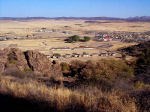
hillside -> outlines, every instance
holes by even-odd
[[[123,49],[121,49],[121,51],[127,54],[132,56],[137,57],[137,60],[135,64],[135,74],[138,80],[140,80],[146,83],[150,84],[150,41],[149,41],[147,42],[146,42],[133,46]]]
[[[52,111],[63,112],[74,112],[78,111],[83,112],[89,112],[93,111],[98,112],[105,112],[109,111],[120,112],[149,112],[150,102],[149,104],[150,98],[149,96],[150,92],[150,85],[140,80],[135,81],[136,77],[137,77],[134,71],[134,66],[128,65],[126,61],[120,60],[114,60],[110,59],[108,60],[90,61],[84,62],[75,60],[70,63],[59,63],[55,61],[48,60],[46,56],[36,51],[26,51],[22,52],[21,50],[14,48],[6,48],[0,52],[0,68],[1,73],[0,78],[0,102],[1,110],[15,112],[24,112],[28,111],[29,112],[48,112]],[[142,44],[138,45],[141,46]],[[143,52],[143,50],[140,51]]]

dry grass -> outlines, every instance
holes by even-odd
[[[106,44],[106,42],[99,42],[91,41],[87,42],[69,43],[65,43],[62,37],[66,37],[74,35],[79,35],[83,36],[88,35],[84,33],[87,31],[94,31],[98,32],[103,31],[127,31],[140,32],[149,31],[150,27],[149,28],[150,24],[149,22],[127,22],[119,21],[117,22],[113,21],[109,21],[105,23],[98,23],[96,24],[86,23],[82,20],[38,20],[18,21],[8,21],[0,20],[0,35],[5,35],[5,33],[10,33],[10,35],[25,36],[34,34],[38,33],[36,31],[44,27],[50,30],[55,29],[62,31],[67,31],[72,32],[72,34],[66,35],[60,32],[46,33],[45,33],[37,34],[47,39],[40,39],[20,40],[15,40],[1,41],[1,43],[0,48],[4,48],[7,47],[12,44],[17,44],[17,47],[21,49],[22,50],[37,50],[47,55],[51,54],[52,53],[49,49],[53,47],[68,47],[72,48],[81,46],[85,46],[96,47],[101,45],[102,44]],[[83,54],[81,53],[86,52],[90,54],[95,53],[99,53],[100,49],[95,49],[93,50],[84,50],[64,51],[53,51],[53,54],[54,53],[67,54],[78,53]],[[104,48],[104,50],[115,50],[119,48],[136,44],[137,43],[127,43],[117,42],[111,41],[113,42],[108,42],[114,46],[110,48]],[[94,57],[92,59],[96,60],[101,58]],[[93,37],[96,35],[92,34],[89,34],[89,36]],[[83,59],[81,58],[80,60],[89,60],[89,57],[88,59],[84,58]],[[130,27],[132,26],[139,26],[137,27]],[[67,60],[62,60],[64,61],[68,61],[68,58]],[[74,59],[69,59],[69,61],[72,60]],[[68,26],[67,28],[64,26]],[[44,44],[42,43],[46,43],[46,45]],[[80,24],[82,25],[77,25]]]
[[[82,20],[37,20],[19,21],[9,21],[1,20],[0,23],[0,33],[4,33],[13,32],[17,34],[18,35],[25,35],[35,33],[35,30],[39,28],[45,27],[49,29],[61,29],[61,30],[65,29],[64,26],[69,26],[70,28],[68,29],[79,34],[81,34],[85,31],[90,31],[91,29],[97,31],[123,31],[140,32],[149,31],[150,27],[150,23],[148,22],[129,22],[119,21],[117,22],[113,21],[109,21],[109,23],[100,23],[94,24],[84,23],[84,21]],[[59,34],[58,34],[55,36],[63,36]],[[81,24],[81,26],[79,25],[76,24]],[[106,20],[105,22],[107,22]]]
[[[1,45],[0,47],[3,48],[7,47],[12,44],[17,44],[17,48],[18,48],[24,51],[27,50],[37,50],[42,53],[50,55],[53,53],[58,53],[62,55],[67,54],[77,53],[82,54],[84,52],[91,54],[94,53],[98,53],[102,50],[109,50],[111,51],[119,49],[117,48],[125,47],[133,45],[137,44],[135,43],[127,43],[111,41],[111,42],[108,43],[114,45],[113,46],[109,48],[98,49],[86,50],[79,49],[75,50],[61,50],[63,51],[59,50],[51,51],[49,50],[54,47],[54,48],[61,47],[68,47],[73,48],[81,46],[84,46],[97,47],[104,44],[109,44],[107,43],[109,42],[100,42],[92,41],[92,40],[88,42],[69,43],[65,43],[63,39],[55,38],[51,38],[47,39],[38,39],[22,40],[16,40],[0,41]],[[95,60],[100,59],[103,57],[96,58],[94,57]],[[81,57],[81,60],[89,60],[91,57],[87,59],[82,59]],[[48,44],[46,45],[42,44],[44,43]],[[73,59],[69,59],[69,60],[73,60],[74,58]]]
[[[104,111],[104,112],[108,111],[112,111],[117,112],[115,111],[124,112],[136,112],[136,108],[135,104],[133,100],[128,98],[129,97],[122,97],[124,96],[122,92],[112,91],[114,92],[108,93],[104,93],[100,90],[96,88],[88,88],[80,89],[70,90],[66,88],[51,88],[32,80],[28,80],[28,83],[24,82],[17,81],[9,77],[1,78],[0,79],[0,93],[7,94],[9,94],[16,97],[22,98],[39,101],[43,101],[48,103],[50,107],[56,108],[58,110],[63,112],[68,110],[73,111],[73,110],[76,111],[76,110],[80,111],[81,109],[85,111],[90,111],[88,112],[95,111],[100,112]]]

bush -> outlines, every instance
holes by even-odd
[[[65,73],[70,71],[70,67],[69,64],[68,64],[64,62],[63,62],[59,65],[61,65],[62,72],[64,72]]]
[[[75,35],[70,37],[66,40],[71,43],[73,42],[76,42],[80,40],[80,37],[77,35]]]
[[[84,36],[84,41],[86,42],[91,40],[91,38],[87,36]]]
[[[134,86],[136,89],[140,89],[144,88],[144,83],[139,81],[135,82]]]
[[[100,60],[95,62],[89,61],[87,62],[75,61],[71,63],[71,71],[72,71],[71,73],[75,75],[75,74],[79,76],[77,77],[80,79],[92,79],[99,80],[104,79],[115,80],[121,78],[131,78],[133,75],[133,69],[129,67],[126,63],[120,60]]]
[[[72,62],[71,60],[70,72],[71,70],[71,76],[77,76],[81,78],[79,74],[80,74],[81,70],[85,67],[85,63],[81,61],[77,60],[73,60]]]
[[[79,36],[77,35],[73,35],[75,36],[68,37],[68,39],[64,40],[70,43],[81,41],[82,42],[86,42],[90,40],[91,38],[87,36],[84,36],[83,39]]]
[[[13,52],[12,52],[8,54],[8,60],[10,64],[16,64],[17,62],[17,58],[15,53]]]

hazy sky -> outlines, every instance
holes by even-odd
[[[89,17],[98,16],[117,17],[121,17],[140,16],[150,16],[150,0],[0,0],[0,17],[34,17],[38,16],[47,17],[60,17],[64,16],[68,17],[72,16],[77,17]]]

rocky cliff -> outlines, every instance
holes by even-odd
[[[4,73],[9,71],[13,71],[15,70],[23,72],[27,72],[29,71],[39,75],[51,77],[52,76],[60,76],[62,74],[60,65],[58,63],[54,63],[47,58],[46,55],[40,53],[36,51],[31,51],[33,50],[23,52],[20,50],[16,48],[7,48],[3,50],[0,50],[0,73]]]

